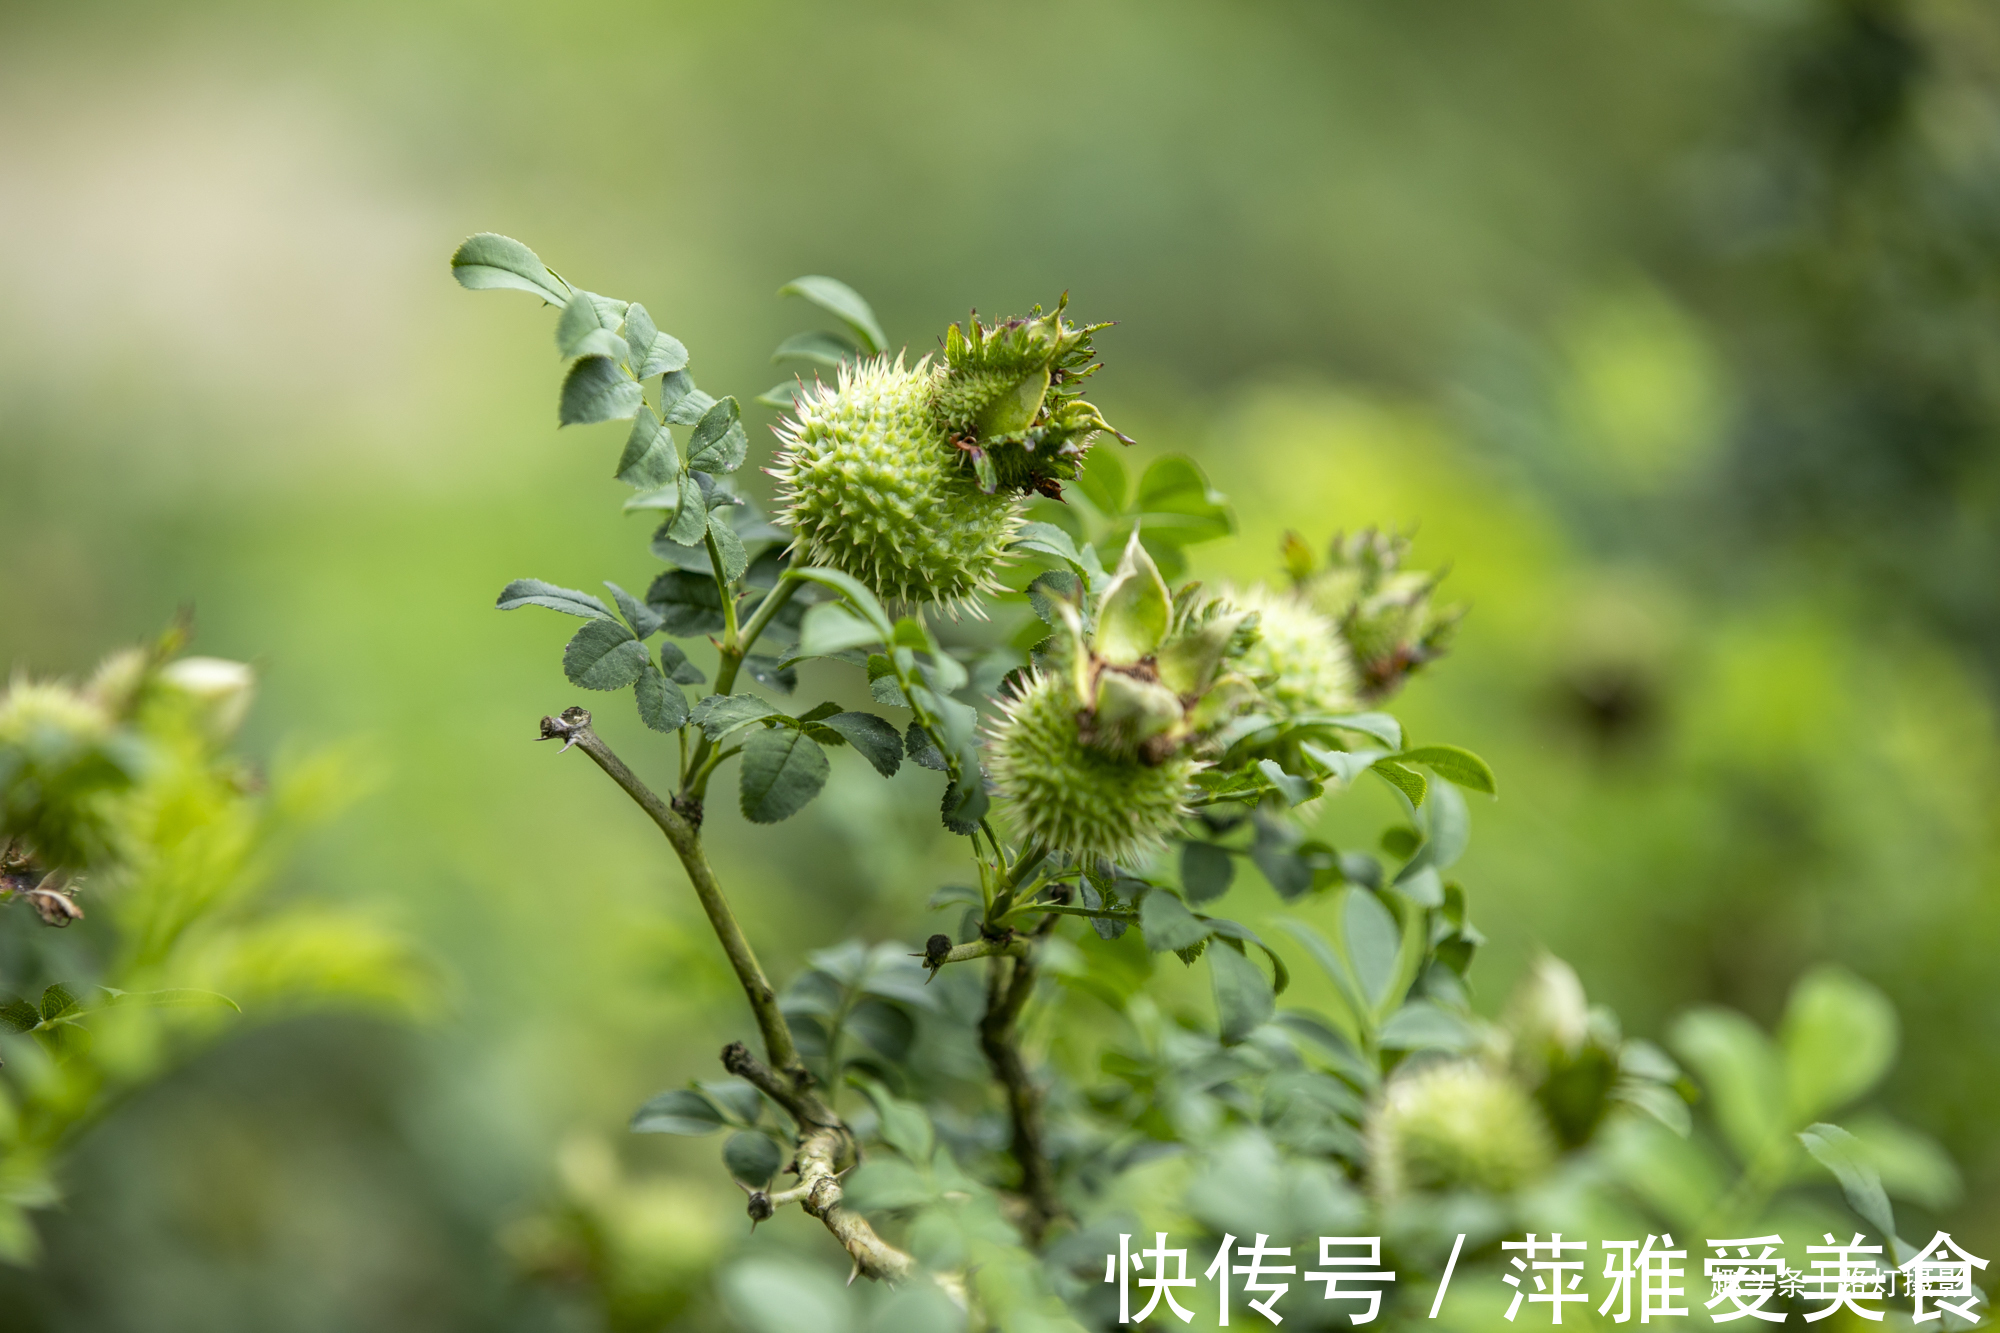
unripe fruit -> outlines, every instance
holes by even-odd
[[[1088,861],[1100,858],[1127,864],[1165,841],[1185,814],[1190,781],[1199,763],[1183,749],[1152,762],[1087,744],[1082,731],[1082,709],[1068,680],[1039,672],[1015,695],[1002,701],[1003,715],[990,736],[989,769],[1021,832],[1030,840]]]
[[[1331,545],[1329,566],[1323,572],[1311,573],[1312,555],[1295,537],[1287,537],[1287,560],[1312,606],[1333,619],[1348,642],[1358,673],[1362,698],[1371,704],[1395,694],[1409,674],[1445,653],[1463,608],[1437,606],[1432,598],[1441,575],[1402,570],[1401,563],[1409,547],[1408,537],[1367,529],[1349,536],[1337,534]]]
[[[1107,325],[1076,326],[1063,319],[1067,295],[1047,315],[1036,306],[1029,317],[1006,320],[989,328],[974,317],[947,330],[943,355],[945,371],[937,396],[937,410],[948,437],[960,448],[986,491],[1032,491],[1060,499],[1060,482],[1074,478],[1095,434],[1113,430],[1094,406],[1083,399],[1082,381],[1094,372],[1092,335]]]
[[[1529,1094],[1504,1074],[1471,1060],[1437,1063],[1392,1079],[1369,1125],[1372,1180],[1378,1193],[1388,1199],[1411,1190],[1472,1190],[1503,1194],[1530,1183],[1548,1169],[1554,1156],[1549,1129]]]
[[[934,407],[942,371],[927,359],[910,368],[881,356],[840,370],[836,385],[814,384],[798,396],[793,413],[777,427],[784,449],[771,473],[780,482],[781,522],[793,528],[795,542],[807,563],[835,568],[856,577],[882,597],[906,603],[937,603],[956,611],[998,586],[994,575],[1020,522],[1021,500],[1012,493],[985,494],[947,436]]]
[[[1333,622],[1294,596],[1259,586],[1225,595],[1233,605],[1258,614],[1258,638],[1244,654],[1238,668],[1255,683],[1266,700],[1287,716],[1351,712],[1358,706],[1359,680],[1346,643]]]

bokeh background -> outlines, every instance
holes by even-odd
[[[1238,508],[1239,537],[1195,552],[1199,573],[1245,579],[1273,572],[1280,533],[1401,524],[1472,609],[1457,650],[1399,705],[1418,735],[1477,748],[1502,774],[1463,869],[1490,946],[1476,975],[1489,1010],[1540,947],[1559,953],[1641,1035],[1693,1002],[1722,1001],[1769,1024],[1804,967],[1833,959],[1882,986],[1902,1011],[1905,1045],[1884,1104],[1952,1149],[1965,1188],[1939,1215],[1979,1254],[2000,1251],[2000,992],[2000,747],[2000,15],[1982,0],[1602,0],[941,5],[383,3],[122,5],[0,7],[0,662],[71,673],[193,604],[202,650],[260,664],[252,751],[344,742],[373,777],[373,794],[307,844],[290,877],[397,920],[436,961],[447,998],[427,1024],[332,1016],[250,1028],[125,1104],[79,1148],[39,1271],[0,1270],[0,1329],[21,1330],[587,1329],[607,1317],[562,1271],[609,1247],[626,1276],[610,1322],[720,1327],[709,1271],[746,1242],[712,1141],[633,1140],[621,1127],[638,1100],[697,1074],[747,1025],[680,876],[645,823],[595,775],[528,742],[538,717],[575,700],[556,664],[566,625],[489,610],[508,578],[645,583],[644,518],[618,518],[617,427],[555,431],[552,321],[526,298],[461,293],[444,260],[475,229],[519,235],[578,284],[640,300],[692,348],[702,384],[747,398],[776,381],[767,350],[809,313],[770,294],[800,272],[834,273],[871,296],[893,337],[921,350],[969,307],[1002,314],[1069,290],[1079,314],[1113,318],[1097,400],[1140,442],[1130,460],[1192,452]],[[915,940],[936,927],[922,902],[952,871],[921,791],[837,782],[769,854],[750,855],[733,812],[717,814],[719,855],[776,970],[849,933]],[[659,769],[633,721],[612,733]]]

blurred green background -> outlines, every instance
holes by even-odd
[[[432,3],[0,8],[0,662],[72,673],[193,604],[200,651],[255,660],[264,672],[252,751],[359,737],[376,792],[308,847],[292,877],[391,913],[444,967],[450,1005],[422,1030],[333,1017],[253,1029],[126,1104],[75,1156],[41,1271],[0,1270],[0,1329],[42,1330],[590,1329],[600,1317],[579,1291],[518,1275],[569,1263],[537,1211],[566,1198],[598,1245],[625,1248],[632,1306],[719,1327],[706,1271],[743,1244],[739,1207],[706,1142],[630,1140],[621,1126],[641,1098],[711,1067],[746,1021],[678,872],[642,819],[581,765],[529,744],[538,717],[576,700],[555,665],[565,625],[488,609],[510,577],[646,582],[645,520],[617,518],[616,426],[556,433],[551,320],[528,300],[459,292],[444,259],[469,231],[518,235],[578,284],[640,300],[692,348],[702,384],[747,399],[777,379],[767,349],[807,317],[769,294],[805,271],[847,279],[918,352],[969,307],[1000,315],[1070,290],[1079,315],[1112,319],[1096,399],[1139,441],[1130,461],[1191,451],[1238,507],[1241,536],[1196,554],[1203,575],[1269,576],[1281,532],[1400,523],[1472,610],[1456,652],[1399,703],[1418,736],[1473,746],[1502,774],[1463,871],[1492,946],[1475,974],[1491,1009],[1539,947],[1556,951],[1640,1035],[1705,999],[1769,1022],[1810,962],[1840,960],[1894,997],[1906,1035],[1886,1104],[1954,1151],[1965,1191],[1941,1216],[1977,1254],[2000,1250],[2000,1006],[1997,1002],[2000,612],[2000,15],[1980,0],[1548,0],[1532,5],[1282,3],[532,5]],[[955,867],[915,786],[834,785],[767,856],[748,856],[734,811],[717,812],[718,854],[777,973],[846,933],[915,940],[937,928],[922,901]],[[655,772],[665,756],[623,717],[609,731]],[[783,1218],[757,1243],[811,1245],[810,1222]]]

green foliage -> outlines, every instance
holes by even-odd
[[[1470,793],[1496,795],[1494,769],[1468,748],[1412,741],[1399,719],[1377,708],[1448,646],[1459,612],[1433,602],[1439,576],[1406,568],[1408,539],[1371,529],[1334,539],[1324,562],[1294,536],[1279,551],[1283,584],[1208,592],[1182,581],[1188,547],[1232,532],[1233,515],[1193,462],[1162,457],[1132,484],[1114,450],[1033,473],[1030,511],[1003,448],[1083,439],[1105,426],[1074,389],[1089,336],[1052,314],[949,334],[942,365],[895,362],[867,304],[831,279],[789,285],[844,326],[787,340],[774,358],[834,369],[836,381],[760,399],[789,411],[778,469],[792,549],[727,482],[748,458],[740,405],[693,389],[683,354],[638,357],[633,338],[673,351],[628,305],[579,292],[563,302],[558,346],[637,404],[616,474],[665,517],[651,547],[668,565],[641,602],[609,584],[615,605],[530,580],[508,586],[500,606],[540,605],[586,619],[564,655],[570,681],[592,690],[635,685],[642,719],[680,739],[669,835],[688,867],[712,776],[734,757],[741,813],[754,826],[788,820],[838,776],[827,750],[851,747],[885,779],[909,760],[932,773],[943,828],[966,839],[974,879],[932,896],[947,918],[922,947],[854,941],[815,952],[774,1002],[742,942],[723,937],[772,1054],[795,1047],[790,1087],[825,1090],[812,1105],[709,1084],[662,1093],[634,1116],[640,1132],[726,1136],[720,1156],[757,1220],[804,1195],[773,1177],[809,1169],[806,1144],[832,1134],[848,1207],[927,1276],[905,1294],[957,1292],[988,1328],[1035,1329],[1101,1325],[1102,1285],[1082,1277],[1134,1211],[1204,1231],[1380,1233],[1399,1273],[1432,1274],[1462,1233],[1469,1267],[1494,1266],[1503,1233],[1610,1217],[1637,1229],[1772,1228],[1771,1216],[1825,1212],[1802,1165],[1820,1162],[1864,1221],[1893,1237],[1889,1193],[1949,1188],[1933,1146],[1879,1116],[1826,1125],[1879,1081],[1897,1044],[1894,1014],[1865,982],[1828,972],[1801,980],[1775,1043],[1737,1013],[1697,1009],[1673,1028],[1674,1059],[1622,1031],[1559,960],[1541,961],[1496,1021],[1473,1010],[1468,972],[1483,941],[1456,873],[1471,839]],[[745,1326],[889,1327],[916,1307],[856,1301],[801,1269],[745,1260],[723,1276],[724,1300]],[[799,712],[739,683],[788,697],[802,662],[841,663],[895,721],[829,701]],[[1379,835],[1343,849],[1309,832],[1320,805],[1351,801],[1365,773],[1390,814]],[[919,604],[1025,608],[1000,652],[932,628]],[[645,639],[713,637],[713,691],[689,709],[678,688],[702,679],[671,642],[653,664]],[[1287,911],[1273,916],[1238,860],[1250,863]],[[792,646],[783,658],[753,651],[767,635]],[[1314,965],[1296,989],[1288,953]],[[877,1260],[844,1236],[861,1272]]]
[[[281,890],[271,871],[299,829],[328,817],[353,791],[353,776],[332,756],[295,762],[262,779],[226,748],[249,703],[254,677],[242,664],[178,655],[185,632],[174,630],[152,645],[113,655],[83,687],[17,678],[0,697],[0,939],[0,1138],[0,1261],[28,1262],[39,1246],[28,1212],[59,1201],[56,1172],[72,1139],[111,1106],[235,1024],[321,1005],[357,1005],[399,1015],[427,1008],[431,987],[427,970],[402,940],[363,918],[338,914]],[[508,593],[614,627],[594,599],[541,585],[517,586]],[[83,938],[78,947],[50,948],[49,929],[66,928]]]

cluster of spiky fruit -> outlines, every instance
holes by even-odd
[[[1249,638],[1250,614],[1188,587],[1170,595],[1157,567],[1134,536],[1099,602],[1096,623],[1087,633],[1080,605],[1054,598],[1058,626],[1036,669],[1009,698],[989,738],[989,768],[1013,818],[1030,841],[1086,861],[1129,862],[1167,839],[1187,812],[1187,797],[1205,739],[1254,692],[1248,681],[1229,668]]]
[[[1459,606],[1437,607],[1432,597],[1444,574],[1402,570],[1401,565],[1409,547],[1409,537],[1370,528],[1351,535],[1337,534],[1331,542],[1328,567],[1317,570],[1311,551],[1294,535],[1286,536],[1285,557],[1302,598],[1337,626],[1350,651],[1358,674],[1362,702],[1375,703],[1395,693],[1410,674],[1444,653],[1464,609]]]
[[[936,603],[956,611],[998,586],[995,576],[1020,521],[1024,493],[1059,494],[1060,481],[1073,478],[1094,434],[1111,429],[1096,408],[1082,398],[1081,380],[1092,372],[1090,334],[1103,325],[1080,327],[1062,321],[1062,305],[986,328],[975,318],[949,329],[941,358],[926,357],[911,367],[886,355],[841,367],[834,384],[805,387],[777,429],[783,448],[771,473],[779,480],[782,514],[806,560],[857,576],[881,596],[908,603]]]
[[[1260,585],[1227,594],[1232,603],[1258,615],[1258,637],[1242,658],[1240,671],[1256,684],[1266,703],[1283,717],[1348,713],[1356,708],[1361,684],[1346,642],[1331,619],[1317,611],[1295,592],[1275,591]]]
[[[1392,1199],[1409,1191],[1476,1190],[1503,1194],[1521,1188],[1543,1173],[1553,1160],[1554,1148],[1547,1125],[1529,1093],[1503,1071],[1476,1060],[1446,1060],[1401,1073],[1390,1081],[1369,1123],[1371,1182],[1381,1196]]]

